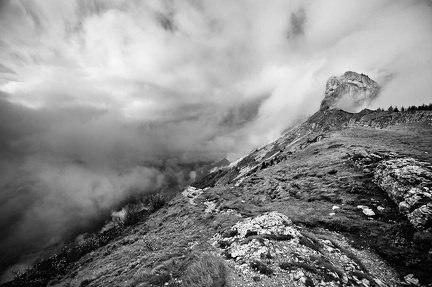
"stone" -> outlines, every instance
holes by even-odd
[[[372,209],[368,208],[366,208],[361,211],[367,216],[374,216],[375,214]]]
[[[187,198],[190,204],[195,205],[196,205],[194,201],[195,199],[196,198],[203,193],[203,190],[201,189],[190,186],[189,186],[183,190],[181,194],[186,198]]]
[[[405,282],[412,285],[417,286],[419,285],[419,280],[416,278],[415,278],[413,274],[409,274],[404,277]]]
[[[367,206],[362,205],[358,205],[357,207],[358,209],[362,209],[363,214],[365,214],[367,216],[374,216],[375,214],[372,209],[371,209]]]

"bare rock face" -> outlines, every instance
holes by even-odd
[[[349,71],[338,77],[332,76],[327,82],[326,86],[325,97],[321,104],[321,110],[332,108],[337,108],[349,111],[356,111],[363,107],[367,106],[368,104],[378,96],[380,90],[380,86],[366,75]]]
[[[388,193],[388,194],[399,207],[400,211],[405,214],[416,229],[421,230],[432,229],[432,166],[425,162],[421,162],[411,158],[400,158],[398,159],[393,159],[380,162],[377,166],[374,177],[375,182],[384,190]]]

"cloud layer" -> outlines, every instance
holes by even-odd
[[[325,83],[331,75],[340,75],[349,70],[367,74],[383,86],[382,93],[373,107],[417,105],[431,101],[432,79],[432,5],[430,1],[399,1],[383,0],[355,1],[335,0],[321,1],[195,0],[181,1],[79,0],[67,1],[5,0],[0,2],[0,177],[2,184],[0,194],[2,215],[3,247],[21,237],[26,242],[41,240],[55,240],[68,232],[63,226],[81,227],[74,222],[79,213],[85,223],[130,195],[135,189],[152,190],[161,186],[168,174],[159,168],[161,161],[172,159],[178,164],[227,157],[232,160],[278,136],[281,132],[317,110],[324,95]],[[39,226],[45,222],[45,227],[34,233],[28,226]],[[177,177],[180,169],[173,168]]]
[[[0,59],[3,84],[0,89],[9,95],[8,101],[33,109],[59,111],[56,119],[60,118],[73,131],[55,131],[55,124],[51,131],[71,135],[91,123],[84,133],[84,138],[101,126],[113,136],[100,135],[105,143],[112,145],[121,139],[133,137],[134,142],[144,141],[144,145],[165,143],[167,151],[228,153],[232,158],[240,155],[257,144],[275,137],[300,115],[312,113],[319,105],[326,79],[349,70],[366,73],[386,86],[378,104],[406,105],[427,102],[430,98],[431,78],[432,18],[430,1],[356,1],[348,3],[344,1],[273,1],[267,4],[259,1],[147,1],[70,1],[66,4],[53,1],[3,1],[1,5],[1,50]],[[63,117],[62,109],[91,114],[89,118],[70,124],[80,115]],[[150,123],[158,126],[153,131],[137,128]],[[126,132],[123,126],[132,127]],[[62,134],[52,136],[63,138]],[[152,138],[148,144],[145,138]]]

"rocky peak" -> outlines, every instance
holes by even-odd
[[[364,74],[360,74],[351,71],[347,71],[343,75],[338,77],[334,76],[330,77],[326,84],[325,97],[321,104],[321,110],[332,108],[338,108],[350,111],[356,111],[361,108],[366,106],[379,95],[380,86],[374,81]]]

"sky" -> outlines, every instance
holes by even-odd
[[[279,136],[285,130],[317,111],[323,98],[327,78],[351,71],[367,74],[382,86],[381,94],[370,108],[415,105],[432,102],[432,1],[363,0],[359,1],[331,0],[316,1],[200,0],[163,1],[113,0],[0,0],[0,201],[2,237],[0,241],[0,252],[17,244],[25,245],[31,242],[55,242],[76,226],[77,216],[83,222],[97,217],[136,190],[151,190],[163,186],[170,169],[178,178],[181,171],[175,164],[226,158],[232,161]],[[159,169],[161,162],[169,161],[170,168]],[[43,226],[42,230],[35,231],[33,226]],[[182,174],[183,181],[187,182],[189,176]]]

